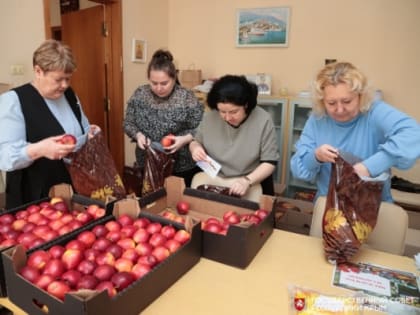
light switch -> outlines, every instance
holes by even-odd
[[[24,66],[20,64],[13,64],[15,65],[11,65],[10,70],[10,74],[15,75],[23,75],[24,73]]]

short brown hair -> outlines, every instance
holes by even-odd
[[[73,73],[76,69],[76,63],[72,52],[70,47],[54,39],[50,39],[43,42],[35,51],[33,55],[33,66],[38,65],[42,70],[46,72],[51,71],[61,70],[67,73]]]

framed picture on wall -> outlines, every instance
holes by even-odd
[[[147,43],[145,40],[139,39],[133,39],[132,42],[132,62],[136,62],[145,63],[147,58]]]
[[[236,35],[236,47],[287,47],[289,38],[290,12],[290,7],[268,7],[266,8],[238,9],[237,12]]]

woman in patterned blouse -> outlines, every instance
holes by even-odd
[[[174,167],[173,174],[184,178],[186,185],[190,186],[193,175],[199,170],[192,159],[188,147],[203,116],[204,108],[191,90],[182,87],[178,84],[176,67],[173,62],[173,55],[168,51],[158,50],[154,54],[148,66],[147,72],[149,83],[138,87],[128,101],[123,127],[126,134],[137,143],[135,152],[137,162],[140,167],[144,167],[144,150],[152,141],[159,142],[165,135],[172,134],[174,143],[164,148],[170,153],[177,153]]]

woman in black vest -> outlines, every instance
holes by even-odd
[[[61,183],[72,183],[63,161],[62,158],[71,152],[77,150],[85,143],[87,135],[99,127],[90,125],[82,110],[78,98],[69,86],[70,78],[77,67],[70,48],[55,40],[47,40],[39,46],[33,55],[33,63],[34,77],[33,81],[0,95],[0,123],[2,127],[0,134],[0,169],[7,171],[6,178],[6,210],[47,196],[51,186]],[[61,143],[64,134],[72,134],[76,139],[76,143]]]

